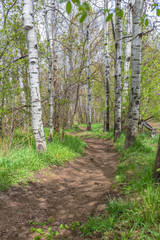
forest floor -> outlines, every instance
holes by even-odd
[[[107,198],[109,197],[118,196],[118,191],[111,189],[114,181],[113,178],[118,162],[117,153],[111,141],[107,140],[90,137],[84,137],[83,140],[89,145],[83,155],[75,160],[67,163],[62,167],[53,166],[49,169],[45,169],[35,174],[35,180],[29,182],[28,185],[24,185],[14,186],[4,192],[0,192],[0,240],[33,240],[37,233],[30,231],[36,222],[41,231],[47,232],[49,226],[50,227],[59,233],[57,237],[50,239],[69,240],[75,240],[84,239],[74,227],[78,223],[82,223],[87,220],[89,215],[93,216],[102,213],[106,207]],[[100,235],[91,238],[94,239],[101,239]],[[61,224],[66,225],[66,229],[63,228]],[[48,239],[42,234],[43,235],[41,239]]]

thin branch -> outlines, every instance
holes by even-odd
[[[0,72],[9,67],[11,64],[16,62],[22,59],[27,57],[29,55],[25,55],[23,56],[22,56],[12,61],[6,66],[4,68],[0,69]]]

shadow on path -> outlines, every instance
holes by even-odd
[[[21,186],[11,188],[5,192],[0,192],[0,240],[32,240],[34,235],[30,233],[31,226],[27,223],[31,220],[38,222],[44,222],[53,217],[53,226],[55,230],[62,224],[70,224],[75,221],[83,222],[87,220],[88,215],[93,215],[101,213],[105,208],[105,204],[109,196],[115,194],[111,189],[113,182],[113,176],[115,172],[118,161],[117,158],[117,154],[110,140],[99,139],[95,138],[83,138],[83,140],[87,142],[88,146],[83,156],[66,164],[65,167],[58,167],[54,166],[50,169],[46,169],[35,174],[36,182],[30,182],[28,186],[22,188]],[[77,240],[82,238],[73,232],[69,232],[61,235],[57,239],[70,239]]]

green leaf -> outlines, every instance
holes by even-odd
[[[83,11],[85,12],[82,12],[80,20],[80,24],[81,23],[85,20],[87,16],[87,12]]]
[[[117,8],[116,7],[115,12],[117,16],[122,18],[123,16],[123,10],[119,8]]]
[[[54,233],[55,236],[58,236],[59,234],[58,230],[57,232],[56,230]]]
[[[51,223],[53,222],[53,218],[51,217],[49,220],[50,224]]]
[[[68,225],[66,223],[64,228],[67,230],[68,230]]]
[[[30,232],[32,233],[36,231],[36,229],[34,228],[30,228]]]
[[[62,229],[63,231],[64,227],[63,224],[60,224],[60,229]]]
[[[80,0],[73,0],[71,1],[75,4],[79,4],[78,5],[80,4]]]
[[[66,10],[69,15],[71,13],[72,5],[70,1],[68,1],[66,5]]]
[[[160,9],[157,8],[157,16],[160,16]]]
[[[152,6],[152,10],[153,12],[158,5],[158,3],[154,3]]]
[[[109,14],[106,19],[106,21],[110,21],[112,19],[113,15],[114,14]]]
[[[43,230],[40,228],[38,228],[37,231],[38,234],[39,232],[42,236],[44,234]]]
[[[86,2],[85,1],[82,5],[82,6],[85,10],[90,11],[90,5]]]
[[[35,221],[31,220],[30,219],[29,224],[34,224],[34,222]]]
[[[49,227],[48,230],[49,234],[52,230],[52,227]]]
[[[38,236],[35,236],[33,240],[39,240],[43,237],[36,235]]]
[[[147,17],[145,20],[145,26],[148,26],[149,22]]]

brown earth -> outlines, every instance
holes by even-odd
[[[71,162],[65,164],[65,167],[56,167],[54,166],[50,169],[46,169],[36,174],[35,177],[36,181],[30,181],[27,186],[12,187],[5,192],[0,192],[0,240],[33,240],[35,233],[30,234],[30,229],[33,225],[29,225],[29,221],[33,220],[37,222],[44,222],[53,217],[53,223],[46,227],[52,226],[54,231],[59,229],[60,224],[66,224],[70,226],[72,222],[78,221],[81,223],[87,221],[88,215],[92,216],[104,212],[106,202],[108,197],[114,197],[117,193],[111,189],[113,182],[113,177],[118,161],[116,152],[111,141],[95,138],[84,138],[88,145],[84,155]],[[56,239],[77,240],[83,239],[78,231],[62,230],[60,234]],[[100,235],[96,235],[91,239],[102,239]]]

